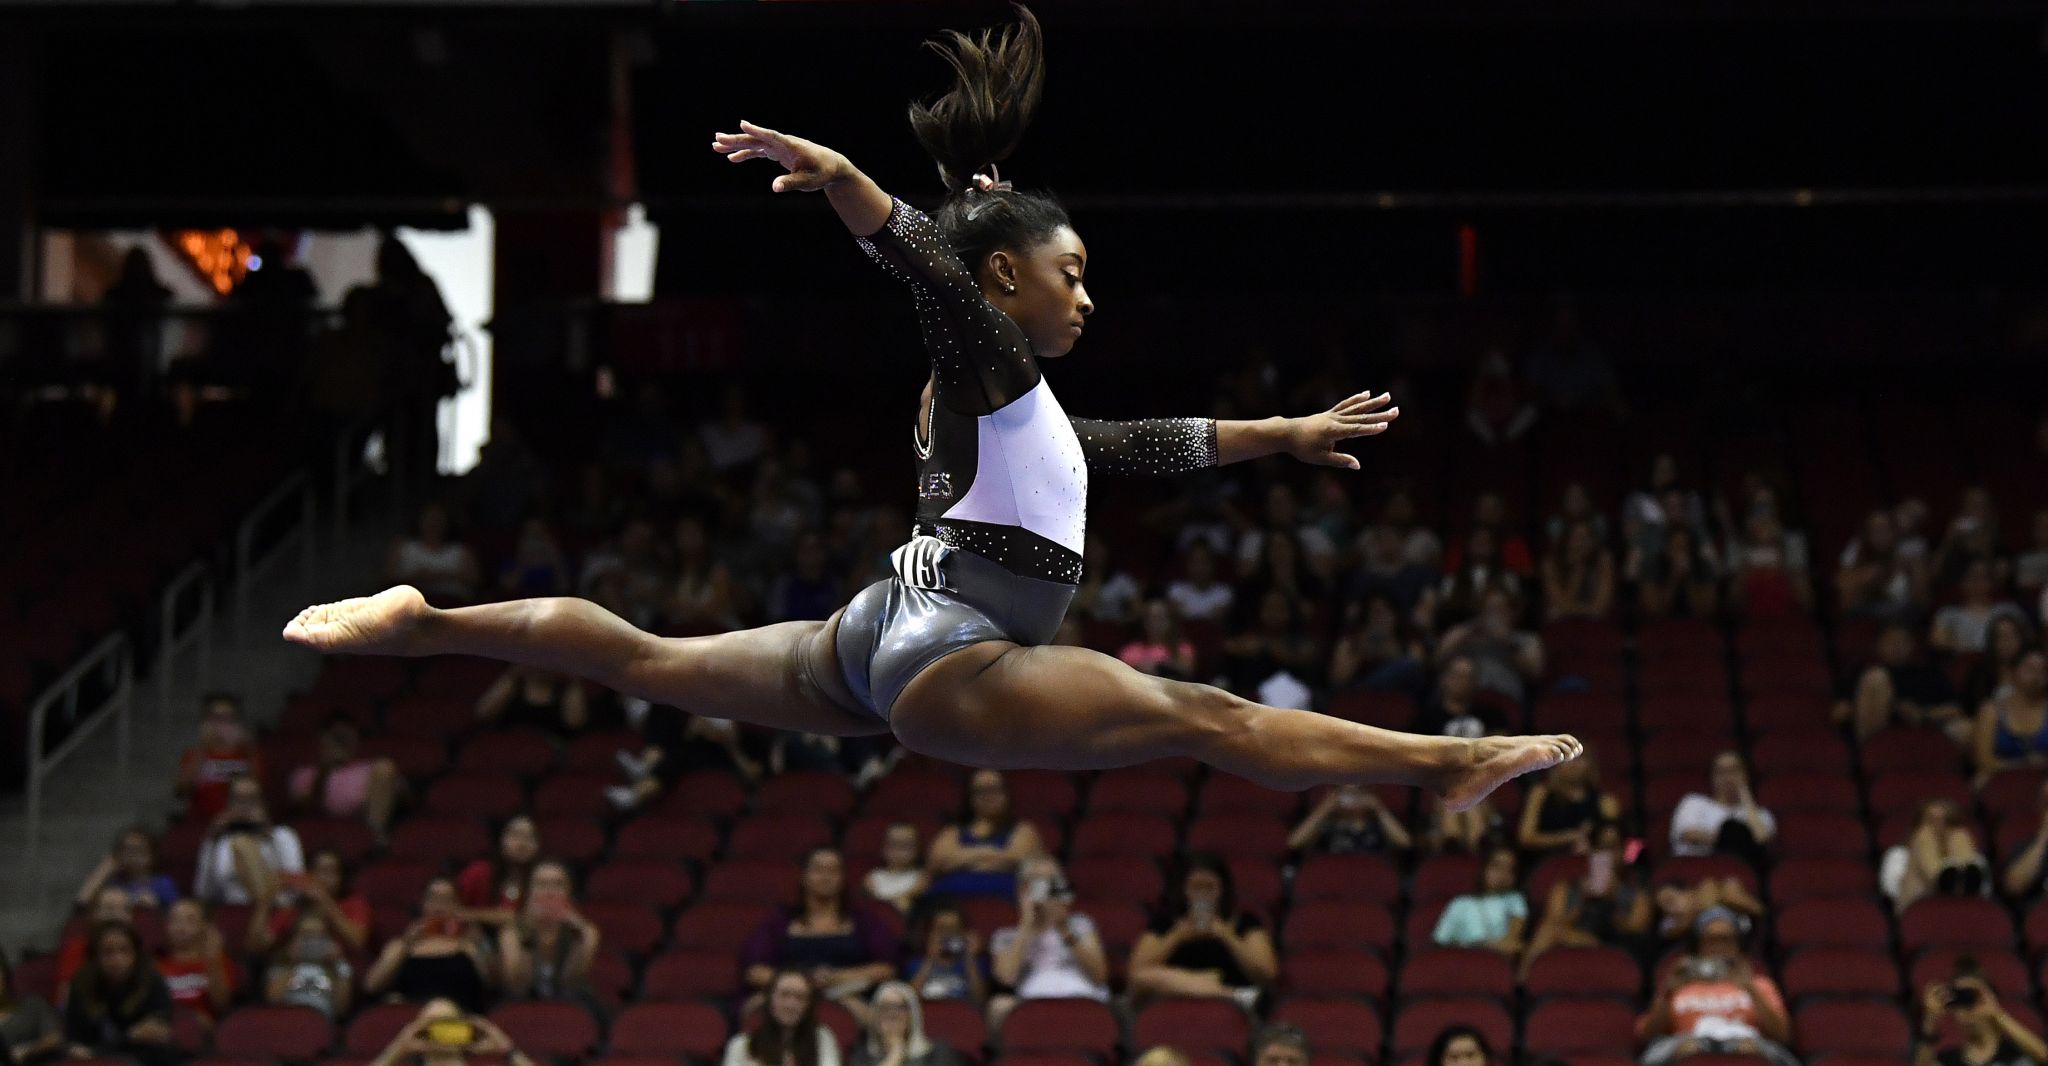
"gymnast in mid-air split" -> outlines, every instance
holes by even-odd
[[[918,500],[914,533],[892,556],[894,576],[867,587],[831,617],[700,637],[658,638],[587,600],[554,597],[436,610],[409,586],[305,609],[284,628],[284,638],[328,653],[482,656],[582,677],[635,698],[782,730],[843,736],[891,733],[910,750],[976,767],[1088,771],[1184,755],[1276,789],[1387,781],[1431,790],[1452,810],[1473,806],[1506,780],[1577,757],[1582,747],[1572,736],[1458,738],[1387,731],[1303,710],[1266,707],[1212,686],[1153,677],[1094,650],[1050,644],[1080,581],[1088,476],[1174,473],[1283,453],[1313,464],[1358,469],[1338,443],[1384,432],[1399,414],[1387,394],[1360,393],[1317,415],[1244,421],[1177,418],[1113,422],[1068,417],[1040,371],[1040,361],[1069,354],[1094,308],[1085,285],[1088,251],[1056,199],[1002,182],[995,166],[1015,149],[1039,101],[1044,72],[1039,23],[1021,6],[1015,26],[932,42],[956,74],[949,93],[909,108],[914,134],[936,161],[948,195],[933,217],[891,197],[836,150],[744,121],[711,146],[733,163],[767,159],[782,167],[774,192],[821,192],[870,258],[910,287],[931,364],[914,427]]]

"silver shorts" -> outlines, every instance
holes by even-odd
[[[985,641],[1006,640],[1025,646],[1051,643],[1076,591],[1076,586],[1018,575],[973,552],[949,548],[928,537],[920,537],[896,552],[897,575],[870,585],[852,599],[838,623],[836,649],[844,679],[858,703],[886,722],[901,691],[924,669],[951,652]]]

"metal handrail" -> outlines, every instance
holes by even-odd
[[[235,540],[235,632],[237,641],[245,641],[249,637],[248,618],[252,588],[260,574],[271,566],[293,539],[299,540],[301,581],[309,587],[313,577],[316,548],[314,530],[317,502],[311,482],[304,470],[296,470],[285,477],[283,481],[248,513],[237,529]],[[295,500],[300,504],[300,520],[282,535],[263,558],[255,558],[255,535],[262,522],[281,506]]]
[[[27,869],[37,870],[44,788],[51,772],[80,747],[111,716],[116,726],[118,762],[124,778],[130,764],[134,670],[132,649],[125,634],[116,633],[103,640],[63,674],[30,705],[27,802]],[[83,684],[97,669],[113,673],[113,685],[105,702],[81,717],[78,706]],[[74,725],[69,737],[54,751],[44,753],[48,713],[61,704]]]
[[[159,719],[167,725],[172,715],[172,694],[183,653],[189,648],[197,654],[193,676],[195,685],[203,689],[211,673],[216,590],[211,571],[203,561],[194,561],[171,580],[160,598],[160,642],[156,669]],[[178,630],[180,597],[195,587],[198,594],[198,609],[183,632]]]

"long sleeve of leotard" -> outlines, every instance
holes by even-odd
[[[879,232],[855,239],[864,252],[912,288],[922,331],[936,374],[940,401],[956,412],[978,415],[991,413],[1035,388],[1041,375],[1020,327],[984,297],[971,271],[953,251],[943,231],[922,212],[896,198],[888,220]]]
[[[1160,475],[1181,473],[1218,465],[1217,427],[1213,418],[1162,418],[1122,421],[1073,418],[1069,419],[1080,442],[1090,472],[1114,475]]]

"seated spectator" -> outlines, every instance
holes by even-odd
[[[674,564],[670,569],[667,599],[663,614],[669,628],[697,632],[718,632],[740,628],[740,593],[729,568],[715,555],[704,522],[687,515],[676,524],[674,539]]]
[[[506,1063],[510,1066],[536,1066],[533,1060],[515,1046],[502,1029],[484,1017],[469,1013],[451,1000],[437,999],[427,1003],[416,1018],[402,1029],[389,1045],[370,1062],[368,1066],[469,1066],[473,1063]]]
[[[359,755],[360,734],[354,720],[338,714],[330,718],[323,729],[316,763],[293,770],[288,794],[298,813],[343,818],[363,818],[380,844],[388,842],[388,830],[392,816],[405,787],[394,762],[387,757],[363,757]]]
[[[82,908],[91,903],[103,887],[111,885],[125,891],[130,907],[157,909],[167,907],[180,897],[170,876],[157,872],[155,845],[148,831],[139,826],[128,826],[117,835],[110,850],[81,887],[75,898],[75,905]]]
[[[1315,563],[1295,534],[1284,531],[1274,531],[1265,536],[1261,553],[1254,561],[1252,570],[1239,578],[1241,590],[1278,591],[1299,604],[1321,603],[1329,589],[1330,575],[1322,564]],[[1239,605],[1258,602],[1256,594],[1249,598],[1239,597]]]
[[[767,428],[749,416],[746,390],[739,382],[730,382],[721,391],[719,416],[715,419],[704,420],[699,426],[698,433],[712,470],[721,473],[745,467],[758,459],[771,443]]]
[[[516,998],[571,1000],[593,1008],[598,1005],[588,977],[601,940],[599,929],[575,910],[570,873],[563,863],[546,859],[534,866],[517,918],[499,927],[497,944],[504,994]]]
[[[354,989],[354,972],[340,942],[331,934],[329,925],[318,914],[306,913],[291,926],[266,966],[265,1002],[274,1005],[306,1006],[319,1011],[331,1020],[345,1018],[350,1011]]]
[[[1968,486],[1962,490],[1956,514],[1931,560],[1932,579],[1939,588],[1955,585],[1965,580],[1969,567],[1976,563],[1985,563],[1992,588],[2000,587],[2010,578],[2012,559],[2002,546],[1999,534],[1999,514],[1989,492],[1981,486]]]
[[[2016,660],[2013,669],[2013,689],[2009,694],[1987,701],[1977,713],[1975,740],[1975,761],[1979,784],[2004,769],[2048,766],[2048,652],[2031,647]]]
[[[216,692],[206,697],[198,731],[199,743],[183,752],[176,782],[176,794],[187,803],[187,819],[209,821],[226,808],[230,783],[240,776],[262,781],[264,774],[262,759],[245,726],[238,697]]]
[[[1679,525],[1666,530],[1660,549],[1653,555],[1632,548],[1624,564],[1623,579],[1636,584],[1639,611],[1648,618],[1676,617],[1713,620],[1719,613],[1722,564],[1711,545],[1700,539],[1689,526]]]
[[[1943,653],[1982,653],[1985,649],[1993,619],[2005,616],[2025,621],[2024,611],[2011,601],[1998,599],[1991,564],[1979,560],[1970,563],[1961,578],[1959,602],[1942,607],[1934,614],[1929,637],[1929,646]]]
[[[1427,648],[1419,636],[1402,622],[1393,602],[1381,594],[1366,600],[1349,602],[1346,608],[1346,629],[1333,646],[1327,681],[1334,690],[1355,687],[1373,691],[1397,691],[1419,698],[1426,683]]]
[[[1738,532],[1730,537],[1726,555],[1730,572],[1729,594],[1733,606],[1746,618],[1778,618],[1812,614],[1813,594],[1804,539],[1784,527],[1774,496],[1767,489],[1753,492],[1750,505]]]
[[[480,697],[477,710],[480,719],[499,728],[533,729],[559,739],[567,739],[584,730],[590,724],[590,701],[582,681],[561,674],[513,665]]]
[[[1424,1066],[1491,1066],[1495,1060],[1494,1052],[1481,1031],[1468,1025],[1452,1025],[1439,1032],[1433,1039],[1423,1061]]]
[[[843,1003],[859,1017],[869,990],[894,976],[897,942],[888,928],[865,908],[852,904],[840,853],[829,847],[812,851],[804,863],[799,901],[793,909],[770,918],[742,945],[739,964],[747,987],[755,993],[750,1003],[769,993],[780,972],[794,971],[805,976],[819,996]]]
[[[1494,349],[1486,352],[1478,361],[1468,394],[1465,415],[1465,426],[1480,440],[1490,446],[1500,446],[1517,440],[1533,426],[1537,419],[1537,410],[1519,395],[1507,358],[1500,350]]]
[[[54,978],[61,998],[75,976],[86,964],[91,951],[93,930],[108,924],[132,924],[132,906],[127,892],[119,887],[108,886],[102,888],[94,897],[85,930],[65,937],[60,943],[56,955]]]
[[[1178,680],[1191,680],[1196,673],[1196,657],[1194,645],[1181,635],[1179,623],[1170,604],[1163,600],[1154,600],[1146,604],[1133,639],[1118,650],[1117,657],[1134,669],[1157,676]]]
[[[1799,1066],[1786,1046],[1792,1034],[1782,995],[1770,977],[1758,973],[1742,952],[1739,930],[1732,915],[1716,909],[1700,915],[1695,928],[1695,952],[1670,971],[1648,1013],[1637,1021],[1638,1034],[1649,1041],[1641,1059],[1643,1066],[1660,1066],[1699,1054],[1728,1054],[1760,1056],[1776,1066]]]
[[[481,1010],[488,998],[493,970],[486,952],[486,945],[475,924],[462,916],[456,886],[446,878],[435,878],[425,889],[419,916],[400,937],[388,942],[363,978],[363,991],[391,1000],[421,1002],[445,997],[469,1012]]]
[[[88,959],[69,984],[64,1014],[71,1058],[126,1058],[145,1066],[169,1066],[184,1059],[171,1025],[173,1004],[165,981],[147,959],[135,929],[126,923],[99,923],[90,931]]]
[[[1764,915],[1765,907],[1739,877],[1704,878],[1692,884],[1666,883],[1655,890],[1655,900],[1659,914],[1657,928],[1659,938],[1667,942],[1683,940],[1690,936],[1700,916],[1710,911],[1725,912],[1733,917],[1740,933],[1747,934]]]
[[[1958,960],[1951,980],[1932,982],[1924,989],[1915,1058],[1916,1066],[2039,1066],[2048,1060],[2048,1043],[2003,1007],[1994,989],[1984,980],[1973,959],[1966,956]],[[1936,1050],[1941,1037],[1940,1024],[1944,1017],[1953,1017],[1961,1029],[1961,1044]]]
[[[919,995],[928,1000],[957,1000],[970,1003],[979,1008],[987,1001],[988,957],[983,954],[980,934],[969,928],[957,907],[940,905],[929,913],[925,953],[923,958],[907,966],[905,976]]]
[[[317,920],[346,953],[360,952],[366,946],[372,911],[366,897],[348,892],[346,871],[339,853],[329,848],[314,854],[307,874],[284,879],[297,898],[286,906],[276,907],[271,899],[257,899],[251,911],[245,945],[250,954],[267,955],[275,944],[287,938],[303,917]]]
[[[1937,798],[1922,801],[1913,831],[1906,841],[1887,850],[1880,865],[1880,887],[1900,912],[1927,895],[1984,895],[1989,890],[1990,868],[1971,829],[1964,823],[1963,812],[1951,801]]]
[[[947,1044],[925,1034],[919,997],[909,986],[899,981],[890,981],[877,988],[871,1003],[868,1023],[850,1058],[850,1066],[960,1066],[962,1059]]]
[[[1417,732],[1474,739],[1505,729],[1505,719],[1497,705],[1477,702],[1477,665],[1468,655],[1445,655],[1440,658],[1441,666],[1435,691],[1417,724]]]
[[[1947,675],[1918,656],[1912,629],[1894,624],[1881,631],[1875,647],[1876,661],[1861,672],[1851,699],[1837,703],[1834,714],[1836,723],[1850,723],[1858,740],[1864,740],[1892,724],[1938,728],[1963,745],[1973,731],[1973,722],[1964,712]]]
[[[1429,628],[1440,629],[1464,622],[1478,614],[1486,594],[1497,590],[1515,597],[1520,591],[1519,578],[1503,563],[1495,532],[1488,527],[1479,527],[1469,534],[1462,552],[1450,563],[1430,606],[1426,605]]]
[[[1964,682],[1962,697],[1963,707],[1982,707],[1985,702],[2009,695],[2013,688],[2013,673],[2020,657],[2036,641],[2032,628],[2024,620],[2007,615],[2001,615],[1992,622],[1987,639],[1987,649],[1972,666]]]
[[[1525,539],[1509,525],[1505,500],[1498,492],[1486,491],[1474,498],[1472,530],[1486,530],[1498,551],[1500,562],[1507,572],[1519,579],[1534,576],[1537,570],[1535,558]],[[1469,536],[1463,545],[1453,542],[1444,560],[1446,572],[1456,572],[1466,564],[1465,554],[1473,543]]]
[[[1392,533],[1400,546],[1400,555],[1405,562],[1440,572],[1444,567],[1444,552],[1442,542],[1435,532],[1419,519],[1413,494],[1404,489],[1397,489],[1387,496],[1378,522],[1363,533],[1363,537],[1372,537],[1376,530],[1384,529]]]
[[[1732,854],[1758,866],[1777,830],[1774,815],[1757,804],[1751,788],[1747,769],[1738,753],[1730,751],[1717,755],[1712,764],[1710,793],[1691,793],[1684,796],[1671,818],[1670,837],[1673,856]]]
[[[1411,561],[1405,557],[1400,533],[1386,524],[1369,528],[1357,538],[1359,564],[1345,578],[1341,592],[1346,603],[1364,602],[1379,597],[1390,599],[1403,618],[1412,618],[1426,598],[1431,598],[1439,576],[1436,567]]]
[[[46,1000],[16,987],[13,970],[4,954],[0,954],[0,1058],[9,1058],[18,1066],[40,1066],[59,1057],[66,1047],[64,1022]]]
[[[450,517],[445,505],[430,503],[421,508],[411,535],[395,539],[390,546],[385,563],[386,584],[412,584],[434,605],[444,607],[476,603],[481,587],[480,569],[475,553],[467,545],[452,537]]]
[[[1542,567],[1545,598],[1545,618],[1549,621],[1573,619],[1605,619],[1613,612],[1616,570],[1613,554],[1599,541],[1592,525],[1582,521],[1570,526],[1561,540],[1554,540]]]
[[[831,1031],[816,1020],[818,996],[812,981],[796,969],[776,971],[766,985],[766,1004],[763,1018],[751,1032],[736,1033],[728,1042],[720,1066],[840,1066],[838,1042]]]
[[[1233,690],[1267,705],[1308,709],[1312,686],[1317,681],[1323,661],[1320,646],[1305,626],[1300,603],[1278,588],[1270,588],[1260,597],[1255,628],[1230,637],[1224,644],[1225,667]]]
[[[1278,976],[1278,960],[1272,940],[1258,917],[1238,906],[1228,865],[1217,855],[1197,851],[1186,856],[1183,877],[1173,886],[1166,909],[1158,914],[1132,950],[1129,962],[1129,986],[1134,998],[1231,998],[1250,1011]]]
[[[1518,871],[1514,852],[1498,847],[1487,856],[1474,891],[1454,898],[1441,914],[1432,935],[1433,941],[1440,946],[1489,948],[1515,960],[1523,951],[1528,913],[1526,899],[1517,887]]]
[[[748,751],[737,724],[729,719],[689,714],[674,708],[642,706],[636,715],[635,707],[643,701],[627,701],[628,718],[635,718],[647,744],[637,753],[621,750],[615,756],[627,779],[627,784],[608,787],[604,793],[613,807],[623,812],[637,809],[657,797],[689,771],[708,769],[729,771],[749,782],[758,780],[765,771],[758,753]]]
[[[931,879],[928,894],[955,897],[978,896],[1012,897],[1017,891],[1016,872],[1024,860],[1044,851],[1036,828],[1017,819],[1011,808],[1008,787],[1000,771],[980,770],[971,775],[965,809],[959,821],[942,829],[932,840],[926,866]]]
[[[1288,840],[1289,850],[1319,854],[1342,854],[1376,852],[1406,852],[1414,846],[1413,838],[1400,819],[1391,812],[1373,789],[1363,785],[1345,784],[1328,790],[1318,804],[1293,831]]]
[[[1600,822],[1591,838],[1586,874],[1576,879],[1560,879],[1552,885],[1544,911],[1520,968],[1520,978],[1525,982],[1536,960],[1549,949],[1609,946],[1627,949],[1640,949],[1652,927],[1653,913],[1650,894],[1624,858],[1624,839],[1619,825],[1610,820]]]
[[[1915,620],[1924,592],[1924,560],[1901,551],[1891,512],[1880,508],[1867,516],[1862,533],[1850,541],[1841,554],[1835,582],[1841,610],[1845,616],[1882,622],[1905,624]]]
[[[1264,520],[1262,525],[1246,530],[1238,541],[1236,561],[1240,578],[1251,579],[1271,571],[1270,550],[1275,540],[1290,540],[1298,553],[1300,566],[1317,580],[1327,580],[1331,574],[1336,554],[1335,546],[1320,528],[1302,521],[1298,499],[1292,487],[1283,482],[1274,482],[1266,488]]]
[[[1183,618],[1190,621],[1221,622],[1231,614],[1235,597],[1233,588],[1217,576],[1215,551],[1205,542],[1198,540],[1189,546],[1183,558],[1183,576],[1169,583],[1165,595]]]
[[[1524,703],[1528,686],[1540,678],[1544,670],[1545,652],[1540,636],[1518,628],[1519,606],[1507,590],[1497,587],[1485,591],[1476,617],[1449,630],[1438,645],[1438,655],[1468,657],[1475,668],[1475,684],[1480,690],[1494,692],[1517,705]]]
[[[497,850],[491,859],[475,859],[463,869],[456,879],[461,905],[481,920],[499,922],[506,920],[519,909],[541,851],[541,844],[536,824],[530,816],[522,814],[509,818],[499,832]]]
[[[2035,511],[2030,528],[2031,534],[2029,549],[2016,558],[2014,568],[2014,583],[2022,596],[2030,596],[2048,590],[2048,507]]]
[[[862,785],[884,771],[880,746],[867,737],[843,737],[778,730],[770,746],[768,756],[768,772],[775,776],[794,771],[812,771],[838,775]]]
[[[997,1031],[1016,1004],[1022,1000],[1087,998],[1105,1002],[1108,998],[1109,967],[1107,957],[1091,918],[1073,910],[1073,892],[1054,860],[1040,856],[1028,861],[1018,896],[1018,926],[997,930],[990,943],[990,966],[995,980],[1012,991],[992,998],[989,1007],[989,1029]]]
[[[538,517],[529,516],[522,521],[510,555],[497,574],[497,589],[508,597],[523,598],[569,595],[571,589],[570,568],[564,551],[545,521]]]
[[[796,536],[790,570],[776,579],[768,591],[766,616],[769,621],[807,620],[825,620],[848,599],[847,593],[839,578],[830,572],[824,539],[816,531],[805,531]]]
[[[928,879],[926,871],[917,864],[922,850],[916,825],[908,822],[898,822],[887,827],[882,846],[882,865],[870,871],[863,882],[863,889],[870,898],[893,907],[900,913],[908,913],[912,904],[924,892]]]
[[[1300,1027],[1286,1022],[1273,1022],[1260,1027],[1254,1034],[1250,1043],[1247,1061],[1251,1066],[1309,1066],[1310,1050],[1306,1034]]]
[[[1547,518],[1544,527],[1546,540],[1552,542],[1561,541],[1573,525],[1583,523],[1590,525],[1593,531],[1595,543],[1608,544],[1609,527],[1607,517],[1596,508],[1584,483],[1575,481],[1567,484],[1563,490],[1558,511]]]
[[[2044,883],[2044,858],[2048,858],[2048,781],[2043,782],[2038,802],[2040,816],[2038,826],[2032,837],[2012,855],[2001,880],[2001,886],[2007,896],[2019,901],[2030,900],[2042,890]]]
[[[206,903],[248,905],[258,898],[276,899],[285,887],[284,878],[304,872],[303,852],[299,838],[292,828],[271,824],[261,789],[255,780],[244,776],[231,783],[228,804],[214,821],[200,849],[195,877],[195,895]]]
[[[209,1023],[218,1018],[232,1001],[241,979],[237,967],[228,957],[220,931],[208,919],[204,907],[196,900],[181,900],[168,910],[165,928],[165,945],[157,960],[157,970],[164,979],[174,1005],[190,1009]]]
[[[1706,509],[1699,493],[1683,486],[1675,457],[1668,453],[1660,453],[1653,458],[1647,481],[1624,498],[1621,516],[1622,537],[1629,546],[1639,552],[1645,562],[1653,561],[1663,549],[1668,532],[1675,528],[1687,528],[1698,538],[1706,528]]]
[[[1098,532],[1089,532],[1085,537],[1082,581],[1069,608],[1069,614],[1099,622],[1126,623],[1135,619],[1143,594],[1143,588],[1130,573],[1114,564],[1108,539]]]
[[[642,517],[625,522],[615,539],[591,553],[583,566],[580,585],[582,595],[598,602],[640,629],[658,629],[670,588],[669,578],[660,561],[657,535],[653,524]]]
[[[1611,823],[1620,817],[1620,804],[1615,796],[1601,790],[1597,760],[1590,748],[1579,758],[1548,769],[1540,783],[1533,784],[1523,802],[1517,836],[1517,844],[1523,851],[1538,854],[1564,852],[1587,854],[1595,831],[1601,823]]]
[[[1424,844],[1432,854],[1455,852],[1478,854],[1485,850],[1491,840],[1496,845],[1503,842],[1502,820],[1490,797],[1473,807],[1460,811],[1449,811],[1437,797],[1429,797],[1424,800],[1429,806]]]

